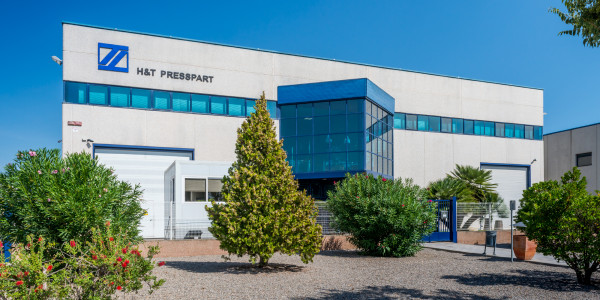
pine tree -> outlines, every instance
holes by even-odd
[[[255,111],[242,125],[237,131],[238,135],[235,151],[237,158],[223,180],[222,194],[225,203],[220,204],[213,201],[211,207],[206,207],[213,225],[208,230],[221,242],[220,248],[238,256],[249,255],[253,264],[258,261],[259,267],[266,266],[270,258],[277,252],[290,255],[298,253],[304,263],[311,262],[314,256],[319,250],[321,242],[321,226],[316,223],[317,209],[313,199],[304,192],[298,190],[298,183],[294,179],[284,151],[282,147],[282,141],[277,140],[274,124],[267,110],[264,92],[256,102]]]

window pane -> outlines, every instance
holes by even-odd
[[[129,105],[130,93],[130,89],[129,88],[119,87],[111,87],[110,92],[110,102],[111,106],[124,107],[128,107]]]
[[[399,129],[405,129],[406,127],[406,115],[402,113],[396,113],[394,116],[394,128]]]
[[[461,119],[452,119],[452,132],[455,133],[463,133],[463,120]]]
[[[592,165],[592,153],[590,152],[586,153],[584,153],[576,154],[576,163],[577,167],[581,167],[588,166]]]
[[[320,102],[314,103],[314,115],[317,116],[329,115],[329,102],[325,101],[327,102]]]
[[[346,151],[346,134],[335,134],[331,135],[332,142],[330,148],[332,152],[345,151]]]
[[[296,144],[296,138],[294,137],[287,137],[283,139],[283,150],[286,151],[288,158],[293,157],[296,153],[297,155]]]
[[[525,139],[533,139],[533,126],[525,126]]]
[[[312,172],[313,167],[312,164],[312,155],[298,155],[297,157],[296,155],[296,160],[297,166],[295,167],[296,169],[295,173],[305,173]]]
[[[199,95],[193,94],[191,97],[192,104],[191,105],[191,111],[199,113],[208,113],[208,109],[209,97],[208,95]]]
[[[484,135],[489,136],[494,136],[494,122],[484,122]]]
[[[327,153],[323,154],[315,154],[314,157],[314,172],[327,172],[330,170],[329,163],[330,165],[329,154]]]
[[[170,93],[166,92],[162,92],[156,91],[154,93],[154,108],[157,109],[169,109],[170,105],[169,106],[170,98]]]
[[[138,89],[132,89],[131,93],[132,93],[131,101],[132,105],[132,107],[141,108],[150,108],[151,106],[150,102],[151,96],[151,92],[150,90]]]
[[[388,160],[388,175],[393,176],[393,162],[392,160]]]
[[[386,160],[384,157],[383,162],[382,168],[383,166],[382,174],[386,174],[388,173],[387,168],[388,164],[387,163],[387,158]]]
[[[297,135],[296,134],[296,119],[294,118],[292,119],[282,119],[280,122],[280,132],[282,137],[293,136]]]
[[[226,114],[226,99],[225,97],[211,96],[210,112],[213,114]]]
[[[464,120],[464,134],[474,134],[474,122],[471,120]]]
[[[363,170],[364,168],[363,166],[364,152],[348,152],[347,169],[348,170]]]
[[[346,102],[342,100],[343,101],[331,101],[330,104],[330,113],[331,115],[338,114],[345,114],[346,112]]]
[[[439,132],[440,130],[440,117],[436,117],[430,116],[429,119],[429,131]]]
[[[354,151],[363,150],[364,144],[364,134],[362,133],[349,133],[346,138],[346,142],[348,145],[348,151]]]
[[[406,115],[406,129],[413,130],[417,130],[417,116],[415,115]]]
[[[255,112],[255,101],[253,100],[246,100],[246,116],[250,116],[251,114]],[[295,111],[295,108],[294,109]]]
[[[332,139],[330,135],[318,135],[314,136],[315,149],[315,153],[318,153],[329,152],[329,149],[332,142]]]
[[[314,117],[314,133],[317,134],[324,134],[329,133],[329,116],[321,116],[319,117]]]
[[[504,123],[495,123],[495,135],[498,137],[503,137],[505,132],[504,127]]]
[[[393,159],[393,143],[390,143],[388,146],[388,150],[387,157],[391,159]]]
[[[65,101],[71,103],[86,103],[86,84],[82,83],[65,82]]]
[[[379,173],[383,173],[383,158],[381,157],[377,157],[378,166],[377,167],[377,172]]]
[[[185,179],[185,202],[195,202],[206,201],[206,179]]]
[[[516,125],[515,123],[515,138],[524,138],[524,125]]]
[[[313,118],[311,117],[300,117],[299,119],[298,117],[297,129],[298,135],[312,135],[313,133]]]
[[[173,93],[173,110],[176,111],[190,111],[190,95],[186,93]]]
[[[383,155],[383,143],[382,139],[378,138],[377,141],[377,149],[376,153],[381,156]]]
[[[330,157],[331,157],[331,162],[330,167],[331,171],[342,171],[346,170],[346,154],[347,153],[344,152],[340,153],[332,153]]]
[[[267,109],[269,112],[271,118],[277,118],[277,106],[275,101],[267,101]]]
[[[228,115],[235,116],[243,116],[245,115],[243,110],[244,108],[244,99],[234,98],[228,98]]]
[[[514,137],[514,124],[505,124],[505,137],[509,137],[510,138]]]
[[[363,131],[362,124],[362,114],[351,114],[347,115],[347,131],[350,132],[361,132]]]
[[[452,132],[452,119],[448,118],[441,118],[441,131],[444,132]]]
[[[419,115],[418,118],[418,126],[417,126],[419,131],[427,131],[429,130],[429,126],[428,122],[429,120],[428,116]]]
[[[366,153],[365,166],[365,170],[371,170],[371,155],[370,153]]]
[[[334,133],[342,132],[346,132],[346,115],[332,115],[330,118],[331,122],[330,124],[331,132]]]
[[[483,135],[484,133],[484,122],[482,121],[474,121],[474,134],[477,135]]]
[[[211,200],[219,201],[223,201],[222,192],[221,194],[222,188],[222,184],[221,179],[209,179],[208,182],[208,199]]]
[[[535,126],[534,129],[534,139],[537,140],[543,140],[543,127],[539,126]]]
[[[364,100],[356,99],[358,100],[348,100],[347,103],[347,109],[348,113],[359,113],[363,111]]]
[[[311,117],[312,115],[312,104],[298,104],[297,107],[297,113],[298,117]]]
[[[90,85],[89,88],[89,103],[92,104],[107,105],[108,97],[108,89],[106,86]]]
[[[313,136],[305,136],[301,137],[298,137],[297,140],[298,154],[310,154],[314,152],[313,145]]]

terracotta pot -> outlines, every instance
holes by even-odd
[[[537,245],[535,241],[529,239],[524,235],[513,235],[513,248],[516,258],[522,260],[531,260],[534,256],[536,252]]]

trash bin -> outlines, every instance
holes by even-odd
[[[490,247],[494,247],[494,251],[493,253],[495,256],[496,245],[497,235],[497,231],[486,231],[486,237],[484,251],[483,255],[484,254],[485,255],[487,251],[487,247],[490,246]]]

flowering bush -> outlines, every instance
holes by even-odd
[[[365,175],[357,174],[353,176],[347,174],[344,180],[335,184],[335,189],[328,192],[327,208],[333,215],[333,227],[340,231],[351,234],[349,241],[368,255],[403,257],[415,255],[422,247],[421,242],[423,236],[430,234],[434,229],[432,225],[437,219],[431,202],[426,200],[427,192],[416,185],[409,179],[386,180],[380,177],[376,178],[371,175]]]
[[[26,244],[29,234],[36,237],[43,236],[50,243],[61,244],[72,240],[79,243],[90,240],[91,228],[99,228],[108,220],[115,229],[127,233],[125,239],[129,242],[135,242],[140,240],[138,227],[143,213],[140,203],[141,191],[138,186],[133,187],[127,182],[119,181],[110,169],[102,165],[87,153],[74,153],[62,158],[59,149],[41,149],[36,151],[20,151],[13,163],[7,164],[0,176],[0,215],[5,217],[0,219],[0,237],[9,238],[14,243]],[[57,248],[51,247],[46,250],[50,254]]]
[[[142,287],[144,283],[148,285],[150,294],[162,285],[164,280],[159,280],[151,274],[154,267],[153,256],[159,252],[157,247],[151,248],[144,258],[136,246],[132,246],[126,239],[125,235],[117,233],[107,224],[103,230],[92,229],[91,240],[83,244],[75,241],[65,242],[54,250],[44,237],[35,238],[28,236],[26,244],[20,244],[14,248],[10,263],[0,264],[0,298],[14,299],[18,298],[57,299],[69,298],[82,299],[105,299],[116,293],[138,292]],[[54,254],[49,256],[49,250]],[[164,265],[162,261],[158,266]]]

